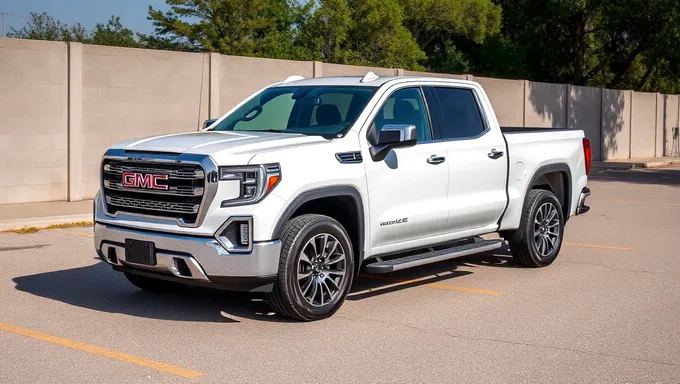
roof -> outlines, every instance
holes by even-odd
[[[338,77],[330,77],[308,78],[279,83],[275,86],[288,86],[292,85],[299,86],[319,86],[323,85],[342,86],[362,86],[373,87],[380,86],[390,80],[399,78],[395,76],[380,76],[375,80],[368,82],[361,83],[363,76],[340,76]]]
[[[450,78],[446,78],[422,76],[376,76],[369,72],[366,76],[344,76],[330,77],[304,78],[296,76],[273,86],[288,86],[292,85],[297,86],[355,86],[378,87],[390,81],[424,80],[422,81],[433,80],[464,83],[468,81]],[[372,75],[375,77],[368,78],[366,82],[360,82],[363,79]]]

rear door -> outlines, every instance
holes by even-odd
[[[426,88],[427,99],[433,118],[435,139],[447,143],[447,159],[449,175],[448,182],[448,217],[443,231],[448,234],[483,228],[487,229],[496,226],[506,206],[507,155],[503,136],[497,127],[490,127],[489,119],[483,114],[479,97],[473,88],[467,88],[462,85],[450,86],[439,85]]]

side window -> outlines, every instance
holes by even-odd
[[[482,133],[485,129],[481,115],[472,90],[466,89],[438,87],[433,89],[441,105],[441,111],[445,120],[439,129],[444,139],[460,139],[473,137]]]
[[[377,134],[381,131],[383,126],[390,124],[405,124],[414,125],[416,128],[418,142],[428,141],[432,139],[431,131],[424,102],[419,88],[406,88],[397,91],[388,98],[376,116],[375,121]]]

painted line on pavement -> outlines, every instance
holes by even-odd
[[[628,251],[632,251],[633,249],[629,247],[611,246],[605,245],[587,244],[579,243],[563,242],[563,245],[567,246],[580,247],[590,248],[603,249],[613,250]]]
[[[67,233],[71,235],[80,236],[80,237],[93,238],[93,236],[92,234],[82,233],[66,232]]]
[[[471,293],[494,296],[499,296],[503,294],[503,292],[481,289],[446,284],[438,283],[427,283],[422,285],[422,286],[431,288],[449,290]],[[407,280],[386,276],[382,276],[370,274],[362,274],[360,277],[383,281],[392,282],[397,286],[411,284],[426,281],[429,277]]]
[[[190,379],[201,377],[204,373],[197,371],[179,367],[169,364],[148,359],[141,357],[123,353],[92,345],[60,337],[51,335],[38,331],[15,326],[0,322],[0,329],[9,332],[39,340],[86,352],[91,354],[98,355],[140,366],[150,368],[177,376]]]

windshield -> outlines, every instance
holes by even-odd
[[[253,131],[299,133],[309,135],[320,135],[328,138],[340,136],[350,128],[375,92],[377,88],[362,86],[291,86],[268,88],[245,103],[210,130],[223,131]]]

